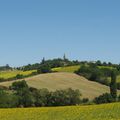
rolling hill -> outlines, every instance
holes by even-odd
[[[57,89],[67,89],[65,88],[79,89],[82,94],[82,97],[92,99],[95,97],[96,97],[106,92],[109,92],[109,87],[106,86],[95,82],[89,81],[83,77],[77,75],[73,73],[63,72],[57,72],[59,73],[54,73],[42,74],[28,78],[25,79],[27,82],[29,86],[40,89],[41,88],[46,88],[50,90],[51,91],[53,91]],[[0,83],[1,86],[9,86],[15,81],[7,81],[9,82],[4,82]]]
[[[96,105],[82,106],[78,106],[60,107],[55,107],[49,108],[51,107],[43,108],[26,108],[8,109],[0,109],[0,120],[120,120],[120,103],[111,103],[113,104]]]
[[[53,71],[62,72],[69,72],[73,73],[80,68],[80,65],[75,65],[77,66],[71,66],[63,67],[53,68],[52,71],[55,72]]]

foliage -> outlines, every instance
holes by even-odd
[[[69,89],[63,90],[58,90],[56,91],[51,93],[50,99],[51,103],[50,101],[49,106],[62,106],[75,105],[80,104],[81,100],[80,99],[81,94],[80,94],[79,90],[72,90],[70,87]]]
[[[0,66],[0,71],[5,71],[12,70],[12,66],[11,68],[7,63],[6,66]]]
[[[51,69],[49,65],[44,64],[40,66],[37,70],[37,72],[38,74],[43,73],[50,73],[51,71]]]
[[[0,107],[30,107],[37,106],[35,107],[52,106],[58,106],[75,105],[80,104],[81,101],[80,96],[81,95],[79,91],[80,90],[72,90],[71,88],[64,90],[57,90],[54,92],[50,92],[46,89],[40,89],[40,90],[33,88],[29,88],[25,80],[22,81],[14,82],[10,88],[11,92],[10,90],[9,94],[5,91],[0,91]]]
[[[12,108],[18,106],[18,100],[17,96],[16,96],[12,94],[10,94],[5,91],[1,89],[0,92],[0,108]]]
[[[113,98],[111,95],[111,94],[106,93],[102,95],[100,95],[100,96],[95,98],[94,101],[96,104],[109,103],[113,102],[114,99]]]
[[[112,71],[111,73],[111,77],[110,90],[111,95],[114,99],[116,102],[117,94],[117,88],[116,79],[116,75],[115,71]]]
[[[94,64],[91,64],[88,66],[89,65],[85,66],[87,65],[82,65],[79,70],[75,71],[76,74],[81,75],[85,77],[89,80],[98,82],[109,86],[110,83],[108,78],[111,77],[111,73],[112,69],[103,67],[99,67]]]
[[[25,80],[21,80],[23,81],[20,81],[12,83],[12,86],[11,84],[10,89],[18,91],[19,90],[23,89],[24,88],[28,88],[28,86]]]

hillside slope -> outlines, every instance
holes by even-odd
[[[112,104],[99,105],[81,106],[77,106],[65,107],[61,107],[43,108],[29,108],[11,109],[0,109],[0,120],[120,120],[120,103],[114,103]]]
[[[40,89],[41,88],[46,88],[50,90],[51,91],[53,91],[57,89],[64,89],[68,88],[79,89],[82,94],[82,96],[86,98],[86,97],[92,99],[95,97],[100,95],[106,92],[109,92],[109,88],[106,86],[95,82],[89,81],[83,77],[77,75],[73,73],[67,73],[61,72],[63,73],[53,73],[43,74],[28,78],[25,79],[27,82],[29,86]],[[8,82],[4,82],[0,83],[1,86],[7,86],[11,85],[12,81]]]

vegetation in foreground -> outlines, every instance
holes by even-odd
[[[0,109],[0,120],[120,120],[120,103],[113,103],[111,104],[98,105],[80,106],[63,107],[43,108],[29,108],[11,109]]]

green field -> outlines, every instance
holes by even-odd
[[[61,72],[63,73],[59,72],[58,73],[54,73],[42,74],[28,78],[25,78],[25,79],[27,82],[29,86],[40,89],[41,88],[46,88],[50,90],[51,91],[53,91],[57,89],[67,89],[65,88],[79,89],[83,96],[81,97],[90,98],[88,99],[93,99],[93,98],[98,96],[106,92],[109,92],[109,87],[106,86],[98,83],[97,82],[93,82],[88,80],[83,77],[77,75],[73,73]],[[7,81],[9,82],[4,82],[0,83],[1,86],[7,86],[7,87],[11,85],[13,81]]]
[[[80,68],[80,65],[75,65],[77,66],[73,66],[63,67],[53,68],[52,71],[63,72],[72,72],[72,73]]]
[[[52,71],[61,72],[74,72],[80,68],[80,65],[75,65],[77,66],[69,66],[63,67],[53,68]],[[113,67],[105,66],[98,66],[99,68],[103,68],[114,69]]]
[[[120,120],[120,103],[111,103],[113,104],[98,105],[80,106],[62,107],[43,108],[29,108],[11,109],[0,109],[0,120]]]
[[[15,70],[11,71],[4,71],[0,72],[0,78],[2,78],[6,79],[15,77],[17,74],[20,74],[24,76],[30,75],[31,73],[36,71],[37,70],[26,71],[22,71]]]

